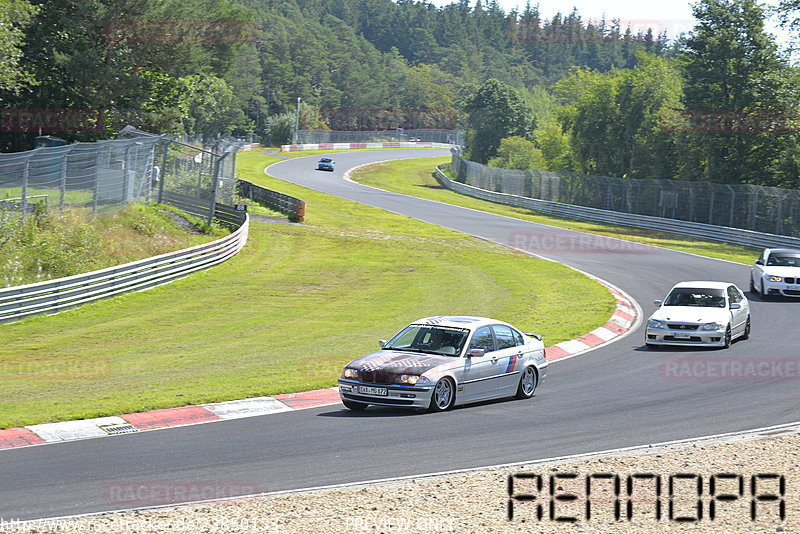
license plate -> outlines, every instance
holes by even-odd
[[[691,336],[691,334],[687,333],[681,333],[677,332],[673,334],[676,339],[689,339]]]
[[[358,392],[364,394],[376,395],[383,396],[388,396],[388,389],[386,388],[365,386],[358,386]]]

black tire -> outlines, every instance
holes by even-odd
[[[727,349],[728,348],[730,347],[732,338],[731,326],[729,325],[728,324],[724,337],[724,343],[723,348]]]
[[[446,377],[439,380],[433,388],[429,409],[432,412],[439,412],[448,410],[453,406],[455,399],[455,387],[453,381],[449,378]]]
[[[750,281],[750,291],[753,295],[754,294],[756,293],[755,286],[752,275],[751,274]]]
[[[741,339],[745,340],[749,339],[751,330],[751,320],[749,315],[748,315],[744,332],[741,337]]]
[[[533,397],[538,384],[538,374],[532,366],[529,366],[524,369],[521,375],[517,390],[515,396],[516,399],[528,399]]]
[[[347,408],[354,411],[361,411],[367,408],[369,404],[342,399],[342,404]]]

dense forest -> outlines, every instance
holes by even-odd
[[[306,104],[302,118],[305,127],[324,126],[319,110],[345,109],[331,126],[356,127],[369,120],[370,110],[434,110],[438,113],[411,112],[422,127],[453,126],[459,102],[484,80],[494,78],[528,90],[557,81],[575,64],[602,71],[635,65],[637,49],[661,55],[667,52],[666,36],[633,35],[617,22],[584,23],[577,12],[543,21],[534,7],[521,12],[504,13],[496,3],[470,5],[466,0],[441,8],[422,2],[377,0],[49,0],[0,0],[13,27],[18,62],[2,67],[9,73],[0,78],[0,101],[6,109],[84,110],[83,132],[63,132],[67,138],[104,137],[128,120],[148,130],[210,134],[270,133],[270,122],[277,137],[285,136],[286,112],[293,112],[298,96]]]
[[[695,6],[696,28],[686,37],[634,32],[617,20],[587,21],[576,11],[545,18],[530,4],[520,11],[504,12],[495,0],[459,0],[443,7],[409,0],[0,0],[0,150],[31,149],[35,135],[52,133],[70,141],[108,138],[128,123],[150,131],[207,136],[254,134],[269,145],[289,141],[293,130],[297,98],[301,99],[301,128],[364,129],[405,128],[462,128],[468,131],[468,155],[477,161],[505,167],[576,171],[621,176],[798,185],[800,153],[792,117],[798,107],[797,72],[783,57],[763,27],[764,11],[752,0],[704,0]],[[796,27],[797,0],[785,0],[779,9],[788,28]]]

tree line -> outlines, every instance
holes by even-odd
[[[535,7],[505,13],[495,2],[460,0],[444,7],[410,0],[52,0],[0,0],[0,136],[0,150],[30,149],[35,135],[52,133],[71,141],[107,138],[128,123],[150,131],[210,136],[256,134],[273,144],[287,141],[294,127],[296,98],[302,98],[301,127],[359,127],[394,128],[398,119],[411,127],[457,127],[466,100],[486,79],[495,78],[516,87],[534,101],[541,89],[561,78],[575,64],[603,72],[635,65],[638,50],[661,56],[671,53],[665,35],[632,32],[617,21],[583,22],[577,11],[544,19]]]
[[[533,125],[519,125],[520,114],[536,118],[538,110],[526,102],[525,95],[495,80],[486,83],[478,93],[469,116],[471,131],[468,154],[472,159],[498,167],[578,172],[617,177],[714,181],[720,183],[745,183],[800,188],[800,82],[798,68],[790,63],[764,28],[765,10],[753,0],[703,0],[694,6],[695,29],[676,43],[674,55],[660,56],[637,50],[635,64],[628,68],[613,68],[605,72],[584,66],[575,67],[548,88],[547,96],[537,104],[550,109],[547,120]],[[492,103],[494,116],[516,120],[488,132],[477,124],[483,122],[475,108]],[[780,7],[784,23],[798,27],[796,15],[800,2],[786,2]]]

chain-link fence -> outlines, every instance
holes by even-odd
[[[456,130],[428,129],[405,130],[401,128],[392,130],[366,131],[304,130],[299,130],[296,144],[343,143],[356,143],[408,141],[433,142],[459,145],[463,145],[463,132]]]
[[[146,201],[150,199],[155,146],[163,140],[161,136],[146,138],[103,141],[91,143],[77,143],[63,146],[38,148],[27,152],[0,154],[0,225],[16,224],[37,205],[50,207],[81,206],[95,211],[136,201]]]
[[[747,184],[736,185],[697,181],[632,179],[585,175],[577,173],[503,169],[490,167],[466,160],[454,153],[450,167],[457,181],[483,189],[533,198],[615,211],[698,222],[790,236],[800,236],[800,191]]]
[[[221,139],[210,146],[200,147],[128,127],[120,133],[120,139],[42,148],[24,152],[0,154],[0,229],[18,224],[38,206],[46,208],[82,207],[97,211],[134,202],[165,202],[174,204],[191,213],[210,219],[214,217],[216,204],[232,204],[235,196],[235,155],[241,142]]]

